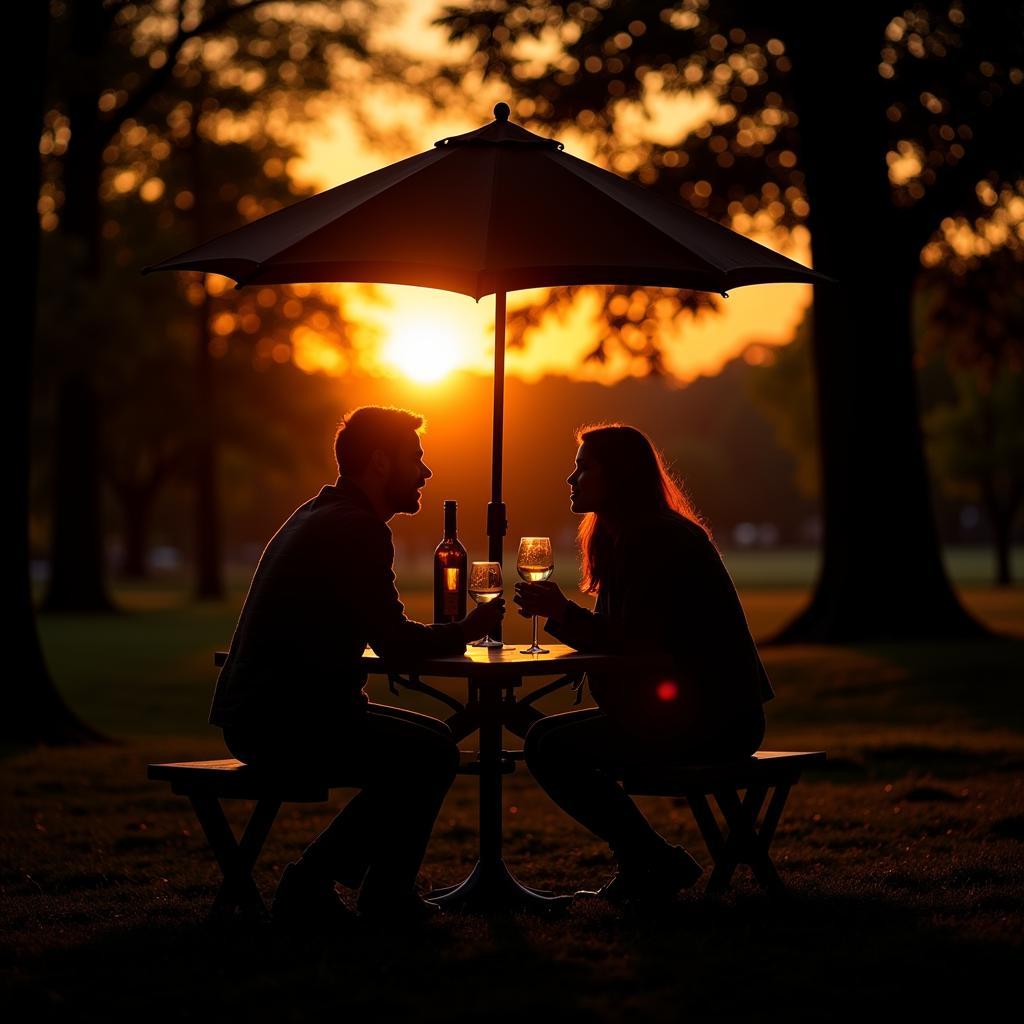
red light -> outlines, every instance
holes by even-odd
[[[656,692],[659,699],[666,702],[675,700],[678,695],[678,687],[676,683],[670,680],[666,680],[658,684]]]

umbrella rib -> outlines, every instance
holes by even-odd
[[[477,270],[475,291],[479,294],[481,287],[481,276],[488,272],[484,269],[488,266],[491,250],[491,240],[494,221],[494,210],[498,200],[495,185],[497,179],[499,162],[498,158],[499,148],[494,146],[492,153],[492,160],[491,179],[489,192],[490,200],[488,208],[486,229],[484,235],[483,269]],[[497,278],[496,280],[495,294],[497,291]]]

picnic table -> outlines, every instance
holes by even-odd
[[[638,667],[648,670],[659,661],[639,654],[624,656],[582,654],[564,645],[551,644],[546,654],[525,654],[516,648],[468,648],[464,655],[418,659],[381,658],[367,647],[359,663],[363,673],[386,675],[394,693],[400,686],[426,694],[447,705],[453,713],[446,720],[458,742],[478,731],[479,750],[464,752],[460,772],[479,778],[479,856],[471,873],[459,883],[429,892],[427,897],[452,910],[555,910],[567,903],[564,896],[528,886],[517,879],[502,858],[502,777],[514,771],[523,751],[502,749],[502,727],[514,717],[516,705],[533,702],[566,685],[578,685],[586,672],[627,672]],[[761,751],[739,761],[675,766],[648,766],[627,772],[621,782],[629,794],[685,798],[715,864],[705,890],[709,895],[726,890],[738,864],[748,864],[762,889],[782,892],[783,886],[768,851],[790,791],[807,768],[825,761],[824,751]],[[229,758],[213,761],[149,765],[149,779],[170,783],[173,791],[189,797],[225,877],[211,916],[236,914],[264,919],[267,911],[250,875],[282,801],[316,802],[328,799],[328,785],[323,779],[273,778],[260,769]],[[220,799],[256,800],[256,807],[240,841],[236,840],[220,806]],[[464,702],[423,682],[422,677],[466,680],[467,696]],[[525,679],[559,677],[518,699]],[[706,798],[713,795],[725,823],[720,824]],[[215,664],[223,665],[227,652],[216,652]]]

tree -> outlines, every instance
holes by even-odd
[[[810,355],[813,313],[808,311],[788,344],[773,349],[773,360],[751,379],[750,396],[772,425],[777,441],[795,460],[795,480],[799,493],[806,497],[818,499],[820,495],[820,462],[815,415],[814,386]]]
[[[66,243],[61,265],[65,287],[47,295],[47,309],[66,312],[65,372],[59,389],[53,485],[55,495],[49,607],[67,610],[97,610],[111,607],[103,579],[98,459],[99,425],[93,359],[96,343],[102,340],[110,308],[95,302],[103,259],[102,201],[125,191],[159,188],[159,166],[172,155],[171,142],[183,121],[180,103],[161,111],[157,99],[191,86],[187,78],[191,65],[213,62],[218,72],[218,89],[232,88],[246,101],[240,116],[277,128],[315,113],[309,95],[334,83],[358,96],[362,82],[330,74],[335,56],[358,58],[367,72],[388,80],[398,73],[393,61],[367,53],[364,40],[376,0],[341,3],[300,1],[283,8],[263,1],[121,3],[114,0],[54,0],[37,5],[29,38],[40,54],[30,67],[40,75],[29,79],[29,97],[18,105],[32,123],[32,142],[21,162],[24,184],[33,190],[22,231],[30,271],[27,292],[35,296],[39,227],[58,233]],[[5,739],[32,742],[75,742],[99,737],[66,709],[48,673],[36,631],[28,575],[27,530],[16,545],[15,635],[21,647],[11,657],[24,670],[4,720]],[[26,385],[15,402],[16,430],[15,505],[28,522],[30,379],[34,350],[29,343],[18,348],[17,374]],[[128,167],[111,168],[132,147],[146,151]],[[273,107],[273,118],[253,101],[256,95]],[[238,213],[257,217],[261,211],[242,206]],[[46,173],[40,174],[39,153],[43,153]]]
[[[934,262],[922,292],[920,357],[923,363],[925,425],[930,458],[943,488],[950,494],[980,503],[986,514],[994,538],[997,585],[1011,584],[1010,548],[1015,524],[1019,523],[1024,495],[1024,290],[1024,246],[1013,232],[1024,222],[1024,213],[1010,219],[1011,196],[1007,194],[999,205],[993,192],[990,199],[997,217],[978,223],[1003,243],[993,252],[987,237],[963,224],[949,224],[945,234],[959,242],[959,251],[948,242],[936,243],[928,258]]]
[[[160,493],[172,479],[190,482],[195,495],[197,474],[210,489],[197,503],[194,551],[199,596],[215,596],[203,584],[220,586],[220,523],[212,493],[216,481],[205,479],[226,438],[252,446],[257,463],[269,430],[245,411],[255,398],[261,367],[303,356],[302,344],[310,335],[326,354],[347,349],[349,328],[338,302],[318,289],[293,286],[234,292],[223,278],[206,280],[202,274],[152,276],[138,283],[125,281],[125,272],[152,263],[195,240],[196,228],[188,214],[172,213],[174,197],[186,189],[196,194],[190,161],[181,160],[164,167],[164,195],[147,203],[134,192],[104,201],[104,271],[71,308],[44,306],[40,329],[41,352],[36,375],[41,398],[61,375],[71,317],[88,301],[105,311],[105,331],[91,351],[97,390],[104,412],[101,439],[103,477],[119,509],[124,553],[122,570],[136,578],[145,575],[149,527]],[[292,156],[291,151],[275,146],[270,155],[242,144],[214,144],[200,140],[216,200],[206,203],[203,223],[211,236],[238,226],[237,197],[262,189],[264,202],[285,202],[295,192],[286,180],[267,180],[263,169],[266,159]],[[65,239],[53,231],[45,238],[44,294],[57,294],[68,286],[63,277]],[[40,414],[36,437],[43,443],[51,424]],[[205,391],[196,386],[197,375],[209,383]],[[250,427],[240,432],[236,425],[244,420]]]
[[[316,113],[311,96],[333,86],[357,98],[361,82],[335,77],[331,69],[336,57],[355,57],[380,78],[396,76],[395,61],[369,53],[366,46],[367,29],[378,6],[375,0],[350,0],[346,3],[300,0],[285,7],[262,0],[155,0],[137,3],[55,0],[48,121],[42,144],[51,166],[41,199],[44,227],[67,235],[75,261],[64,269],[86,292],[102,275],[102,201],[121,192],[159,188],[161,166],[178,152],[173,140],[188,134],[195,91],[206,73],[213,79],[214,93],[203,100],[201,112],[214,136],[240,130],[257,144],[269,134]],[[99,418],[90,348],[104,332],[105,310],[87,324],[79,308],[78,330],[59,392],[55,452],[52,571],[45,607],[54,610],[100,610],[112,607],[104,584],[99,485]],[[179,209],[189,209],[188,199],[179,193]],[[135,153],[130,166],[123,163],[126,151]],[[250,208],[250,217],[270,210]]]
[[[874,1],[847,10],[841,29],[797,6],[690,0],[670,6],[643,2],[536,3],[479,1],[447,8],[439,20],[453,41],[472,41],[471,75],[505,81],[515,110],[530,126],[556,133],[579,124],[611,167],[742,230],[809,228],[815,266],[841,281],[840,287],[815,289],[813,350],[820,446],[824,543],[822,570],[810,604],[777,638],[786,641],[845,641],[980,634],[981,628],[961,607],[944,572],[931,507],[914,383],[910,299],[923,251],[944,217],[976,208],[979,181],[1011,182],[1022,176],[1022,151],[1008,141],[1008,126],[1024,119],[1024,14],[1007,4],[924,4],[894,17],[890,7]],[[616,137],[616,120],[683,93],[707,101],[705,123],[672,140]]]
[[[23,518],[13,535],[8,612],[11,633],[16,643],[6,695],[6,710],[0,735],[4,742],[61,743],[98,741],[102,737],[76,717],[63,702],[46,665],[35,620],[29,571],[28,519],[30,464],[31,385],[37,306],[32,301],[26,336],[13,346],[10,357],[13,364],[12,431],[11,501]],[[18,172],[16,194],[21,196],[15,229],[22,242],[22,257],[15,267],[23,282],[17,293],[36,298],[38,282],[40,229],[36,209],[41,177],[38,141],[41,133],[50,13],[45,5],[35,5],[23,42],[31,55],[25,93],[18,103],[21,143],[15,159]]]

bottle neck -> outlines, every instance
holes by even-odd
[[[453,502],[446,502],[444,508],[444,540],[457,540],[457,505]]]

